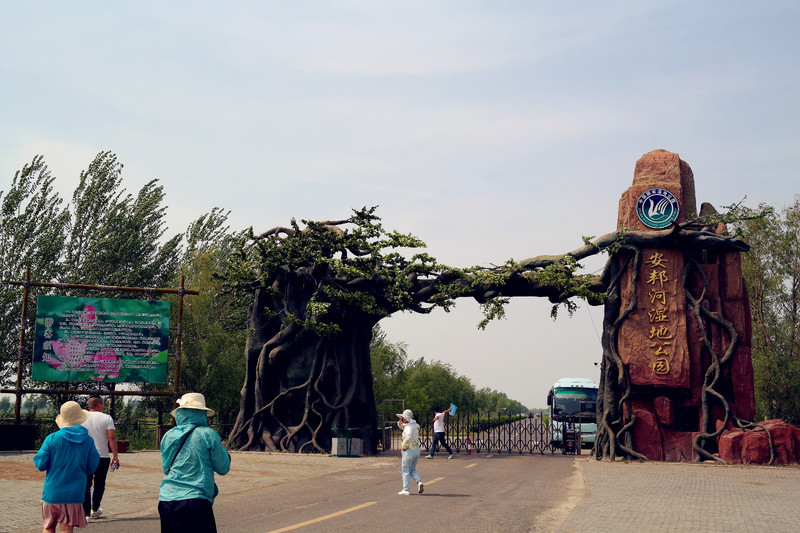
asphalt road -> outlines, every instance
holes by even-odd
[[[425,484],[423,495],[400,496],[401,482],[399,456],[386,456],[385,460],[353,469],[256,488],[234,494],[221,493],[214,506],[219,532],[257,531],[270,532],[301,530],[306,532],[369,531],[388,531],[413,529],[468,532],[507,531],[552,531],[561,524],[581,495],[582,485],[576,463],[579,458],[557,455],[532,456],[479,454],[467,455],[462,454],[449,461],[444,455],[431,460],[421,459],[418,468]],[[159,532],[158,514],[151,506],[150,511],[136,516],[121,516],[93,521],[88,527],[93,532]]]
[[[451,532],[520,532],[575,533],[594,532],[635,533],[739,533],[785,533],[799,531],[800,465],[778,467],[739,465],[594,461],[584,456],[456,454],[454,459],[421,460],[419,470],[426,484],[424,495],[400,496],[400,455],[395,450],[375,457],[343,458],[326,456],[253,452],[232,452],[232,472],[216,479],[221,491],[214,508],[220,533],[298,531],[306,532],[431,530]],[[88,524],[87,532],[159,532],[157,509],[158,488],[163,476],[158,452],[147,451],[121,455],[122,468],[110,477],[103,503],[105,516]],[[37,533],[41,531],[41,496],[44,474],[33,467],[33,452],[0,452],[0,533]]]

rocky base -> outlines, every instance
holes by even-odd
[[[751,430],[731,429],[725,430],[718,439],[719,457],[727,463],[740,464],[769,464],[771,455],[767,431],[771,437],[774,453],[773,464],[790,464],[797,463],[800,456],[800,429],[781,420],[770,420],[759,423],[759,427]]]

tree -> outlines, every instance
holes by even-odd
[[[800,196],[796,196],[793,203],[777,214],[772,207],[761,204],[758,209],[766,215],[744,221],[737,225],[737,230],[751,246],[750,253],[743,256],[743,269],[750,298],[753,324],[752,351],[756,392],[757,415],[762,419],[780,418],[792,424],[800,424]]]
[[[122,187],[122,165],[111,152],[100,152],[81,175],[71,203],[72,221],[65,259],[65,281],[73,283],[139,287],[162,287],[173,280],[180,256],[180,233],[164,241],[166,207],[162,205],[164,198],[163,188],[154,180],[145,184],[136,195],[126,194]]]
[[[49,281],[57,278],[62,271],[60,262],[69,220],[69,213],[61,207],[62,200],[53,189],[54,179],[41,156],[37,156],[16,173],[7,191],[0,191],[0,278],[2,282],[0,289],[0,382],[4,387],[15,373],[19,342],[19,329],[22,301],[20,288],[7,284],[7,280],[23,280],[26,268],[30,268],[32,279]],[[35,308],[29,307],[29,319],[34,316]],[[30,364],[30,353],[25,358],[25,364]],[[31,339],[32,327],[27,333]]]
[[[380,319],[402,309],[427,314],[437,307],[448,309],[458,297],[472,296],[483,304],[489,317],[501,316],[505,297],[519,295],[548,297],[557,304],[577,295],[599,302],[603,297],[594,290],[599,287],[597,278],[573,275],[578,266],[573,257],[534,258],[526,265],[509,262],[501,267],[459,269],[441,265],[425,253],[417,253],[407,259],[399,250],[422,248],[424,243],[410,235],[384,231],[373,209],[356,210],[350,218],[336,221],[304,221],[304,229],[293,220],[290,227],[277,227],[258,235],[251,233],[242,244],[240,261],[230,279],[254,292],[254,302],[249,314],[250,333],[245,351],[247,370],[239,414],[229,440],[246,450],[273,449],[292,451],[329,451],[332,428],[356,428],[365,442],[365,449],[374,452],[376,444],[376,413],[369,348],[372,329]]]
[[[452,365],[436,361],[429,363],[423,358],[409,361],[404,343],[390,343],[378,324],[373,329],[373,335],[370,346],[375,396],[381,414],[393,418],[394,410],[390,413],[385,409],[380,409],[381,403],[387,399],[403,399],[406,406],[421,414],[432,412],[435,407],[446,408],[454,402],[462,412],[497,411],[504,409],[511,413],[527,412],[527,408],[519,402],[509,399],[506,394],[487,388],[476,390],[469,378],[460,375],[453,369]],[[391,405],[391,409],[395,409],[397,405]]]
[[[68,207],[62,208],[62,199],[52,190],[54,180],[40,155],[16,174],[8,192],[0,192],[0,272],[4,280],[23,278],[27,267],[31,268],[31,279],[35,281],[105,285],[112,286],[162,287],[173,281],[180,258],[181,234],[166,239],[164,192],[155,179],[149,182],[134,195],[126,193],[122,186],[122,165],[111,152],[100,152],[82,174]],[[0,293],[0,350],[0,380],[7,385],[15,369],[22,299],[18,288],[3,283]],[[35,305],[29,305],[27,339],[33,339]],[[47,385],[54,388],[80,388],[81,384],[59,382]],[[50,290],[32,287],[29,302],[35,302],[36,295]],[[51,399],[56,405],[74,397],[62,395]],[[30,365],[30,350],[23,361],[26,366]],[[87,295],[85,291],[73,291],[69,295]],[[142,292],[141,297],[155,298]]]
[[[232,424],[238,414],[239,402],[238,398],[245,375],[245,365],[242,355],[247,334],[247,293],[227,289],[217,274],[228,269],[228,262],[234,257],[233,252],[236,237],[225,224],[229,214],[215,207],[211,212],[201,217],[190,225],[186,234],[187,250],[181,260],[179,274],[185,276],[185,282],[188,286],[202,288],[201,294],[185,300],[183,320],[183,363],[181,371],[181,385],[184,390],[203,391],[208,404],[217,412],[217,421],[221,424]]]
[[[371,366],[373,374],[373,385],[378,413],[392,421],[395,410],[390,413],[386,409],[392,409],[396,407],[393,403],[386,408],[382,408],[384,401],[389,400],[404,399],[403,380],[408,358],[407,353],[407,347],[403,342],[395,343],[389,342],[384,331],[376,324],[373,329],[370,341],[370,349]]]

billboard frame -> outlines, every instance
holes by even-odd
[[[32,281],[30,277],[30,268],[27,267],[24,281],[9,280],[7,284],[20,286],[24,287],[21,314],[17,369],[16,388],[0,388],[0,392],[14,394],[16,398],[14,420],[14,425],[19,425],[21,421],[21,409],[22,397],[26,394],[104,394],[110,396],[171,396],[175,400],[181,396],[180,381],[180,371],[182,355],[182,328],[184,301],[185,295],[200,295],[199,291],[185,288],[185,277],[181,275],[178,289],[132,287],[42,282]],[[109,292],[124,292],[154,294],[177,294],[179,299],[178,310],[177,331],[175,359],[175,372],[173,392],[161,391],[131,390],[119,391],[115,390],[114,383],[110,383],[108,390],[96,389],[29,388],[22,387],[25,359],[26,329],[30,323],[27,317],[31,287],[43,287],[63,290],[68,289],[77,289],[104,293]]]

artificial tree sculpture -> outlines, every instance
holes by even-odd
[[[384,231],[372,208],[356,211],[350,218],[335,221],[292,223],[291,227],[277,227],[258,235],[251,234],[244,244],[236,278],[255,292],[249,315],[250,334],[245,351],[247,370],[238,417],[229,439],[235,445],[244,450],[330,451],[332,428],[357,429],[367,452],[376,450],[377,416],[373,392],[369,349],[372,327],[382,318],[402,309],[425,314],[438,307],[448,309],[457,297],[472,296],[482,303],[489,319],[502,314],[504,301],[511,296],[545,296],[555,303],[572,303],[568,300],[577,295],[599,303],[602,299],[598,277],[574,275],[579,266],[571,256],[533,260],[518,264],[510,262],[501,267],[458,269],[441,265],[422,252],[407,258],[399,251],[418,249],[425,245],[414,236]]]
[[[410,235],[384,231],[373,209],[360,209],[347,219],[319,222],[309,221],[250,235],[243,241],[235,279],[255,293],[249,313],[250,333],[245,352],[247,372],[237,419],[229,438],[234,445],[244,450],[330,451],[332,428],[357,429],[368,454],[377,448],[377,420],[370,364],[369,343],[373,326],[382,318],[402,309],[425,314],[438,307],[447,310],[458,297],[473,297],[483,306],[486,321],[502,316],[508,298],[518,296],[546,296],[554,305],[554,314],[560,304],[573,311],[576,297],[594,305],[606,304],[598,412],[597,458],[653,458],[685,461],[693,449],[702,459],[713,455],[720,423],[748,426],[731,399],[730,360],[750,356],[740,350],[739,333],[707,297],[701,258],[710,254],[747,251],[747,244],[722,232],[720,223],[737,217],[735,210],[724,217],[709,210],[697,217],[692,203],[681,218],[662,230],[640,230],[621,223],[617,231],[592,240],[585,237],[583,247],[561,255],[540,256],[495,267],[454,268],[439,264],[426,253],[403,254],[424,247],[420,240]],[[698,411],[694,428],[677,428],[694,439],[672,455],[636,450],[647,447],[645,432],[633,439],[637,416],[670,416],[672,399],[660,396],[656,406],[645,396],[654,386],[631,381],[632,362],[620,353],[621,330],[629,326],[635,313],[641,314],[636,287],[644,252],[667,249],[685,257],[682,276],[686,302],[697,334],[689,340],[696,344],[691,380],[678,381],[677,408],[696,400]],[[605,251],[611,256],[602,276],[577,275],[580,259]],[[676,384],[654,382],[656,387]]]

